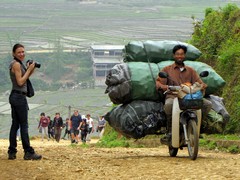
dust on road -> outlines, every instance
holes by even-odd
[[[197,160],[193,161],[188,158],[187,149],[178,152],[178,156],[174,158],[169,157],[167,146],[160,146],[156,148],[97,148],[92,145],[86,148],[78,144],[71,147],[70,142],[71,141],[63,140],[59,143],[52,141],[46,141],[42,142],[41,139],[31,140],[31,144],[39,154],[43,154],[43,159],[39,161],[27,161],[23,160],[23,151],[20,142],[18,146],[17,160],[8,160],[7,157],[8,140],[0,140],[0,145],[1,149],[0,154],[0,158],[1,162],[0,167],[0,179],[7,180],[35,179],[42,180],[48,179],[52,180],[81,179],[112,179],[116,180],[129,179],[142,179],[146,180],[151,179],[214,179],[218,180],[223,179],[231,179],[233,180],[240,179],[240,154],[232,154],[212,151],[208,151],[200,149]]]

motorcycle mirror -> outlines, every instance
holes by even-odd
[[[208,71],[204,71],[200,73],[200,77],[206,77],[210,74],[209,73]]]
[[[167,78],[168,76],[169,75],[165,72],[159,72],[158,76],[159,74],[159,77],[163,78]]]

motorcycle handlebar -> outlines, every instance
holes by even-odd
[[[182,88],[179,86],[168,86],[168,88],[163,94],[169,93],[170,92],[174,92],[172,93],[176,92]]]
[[[181,89],[181,87],[179,86],[168,86],[169,90],[173,91],[177,91]]]

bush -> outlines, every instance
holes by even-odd
[[[223,8],[219,8],[218,10],[214,10],[211,8],[207,8],[205,12],[205,19],[202,21],[198,21],[194,19],[194,32],[192,38],[189,42],[199,48],[203,53],[199,60],[208,64],[212,66],[225,80],[227,85],[223,89],[219,89],[219,95],[223,97],[226,101],[226,107],[229,111],[231,119],[227,127],[225,132],[228,133],[240,132],[240,122],[239,118],[240,114],[240,86],[239,79],[240,65],[239,61],[240,55],[240,9],[234,4],[229,4]]]
[[[229,152],[233,153],[234,154],[240,153],[240,149],[237,145],[233,145],[228,148]]]
[[[128,147],[130,146],[125,137],[119,137],[118,138],[119,134],[109,126],[106,127],[107,131],[105,132],[103,137],[102,138],[97,144],[98,147],[105,147],[109,148],[116,147]]]

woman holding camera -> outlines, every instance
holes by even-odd
[[[16,159],[17,147],[16,137],[17,131],[20,127],[21,136],[22,140],[22,144],[24,151],[24,160],[38,160],[42,158],[42,156],[35,153],[34,149],[30,145],[28,130],[28,105],[26,97],[27,91],[27,86],[26,81],[32,74],[34,70],[35,66],[34,62],[31,64],[27,63],[27,70],[23,63],[25,56],[25,50],[23,44],[15,44],[12,50],[13,60],[10,64],[9,68],[10,72],[10,76],[12,84],[12,89],[11,93],[9,97],[9,102],[11,106],[12,123],[10,131],[9,139],[10,145],[8,149],[8,159],[12,160]]]

